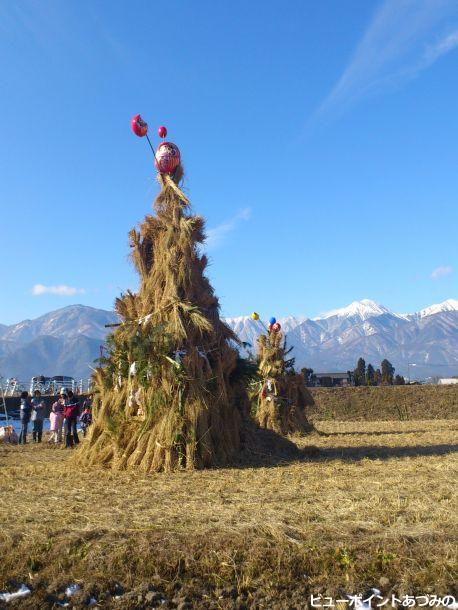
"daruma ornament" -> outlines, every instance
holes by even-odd
[[[254,320],[259,320],[259,314],[257,312],[253,312],[251,315],[251,319]]]
[[[158,134],[160,138],[165,138],[167,135],[167,130],[165,126],[160,126],[158,129]]]
[[[140,137],[146,136],[148,130],[148,126],[146,122],[142,119],[140,114],[136,114],[131,120],[131,127],[134,134]]]
[[[276,333],[277,333],[281,330],[281,326],[280,323],[276,322],[273,324],[272,325],[272,331]]]
[[[170,142],[161,142],[156,150],[155,159],[155,165],[158,171],[161,173],[172,175],[180,164],[181,159],[179,150],[177,146]]]

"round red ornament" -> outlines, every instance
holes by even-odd
[[[276,333],[280,331],[281,329],[281,327],[280,323],[277,322],[272,325],[272,331]]]
[[[167,135],[167,130],[165,126],[160,126],[158,129],[158,134],[160,138],[165,138]]]
[[[136,114],[131,120],[131,126],[132,130],[137,137],[142,137],[146,135],[148,130],[148,126],[146,122],[142,119],[140,114]]]
[[[180,152],[177,146],[170,142],[161,142],[156,150],[155,159],[155,165],[159,172],[172,175],[180,164],[181,159],[180,156]]]

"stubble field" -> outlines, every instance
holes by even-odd
[[[69,601],[73,607],[83,607],[91,596],[104,608],[306,608],[311,594],[339,595],[361,593],[376,585],[385,594],[457,594],[456,534],[457,529],[456,490],[458,463],[456,439],[458,420],[430,420],[426,421],[314,422],[318,432],[308,437],[293,439],[302,447],[317,447],[302,460],[272,465],[182,473],[151,475],[75,469],[68,451],[47,446],[0,447],[0,589],[11,589],[23,582],[32,589],[32,595],[18,603],[25,608],[52,608],[56,602]],[[63,591],[68,584],[79,583],[81,590],[68,601]]]

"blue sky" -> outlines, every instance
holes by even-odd
[[[455,0],[365,0],[213,2],[88,1],[71,2],[27,0],[0,4],[0,60],[2,93],[0,97],[0,179],[2,285],[0,303],[0,323],[13,323],[76,302],[109,309],[120,289],[135,288],[137,279],[128,261],[127,231],[147,214],[157,190],[151,155],[145,142],[132,135],[129,118],[139,111],[149,123],[154,141],[157,125],[167,125],[170,139],[179,145],[186,171],[185,187],[195,210],[207,219],[210,276],[226,316],[241,315],[257,310],[264,315],[313,315],[367,297],[398,311],[411,311],[458,295],[458,137],[458,5]]]

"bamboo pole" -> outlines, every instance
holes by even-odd
[[[0,382],[1,396],[5,414],[5,418],[7,425],[9,420],[7,409],[4,392],[3,385],[3,381],[2,383],[3,377],[0,377]]]

